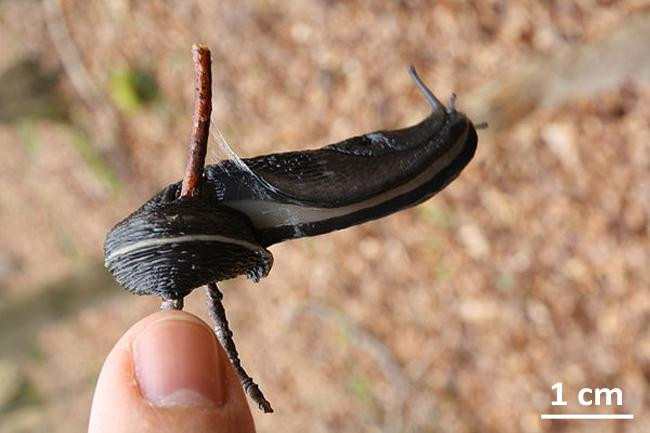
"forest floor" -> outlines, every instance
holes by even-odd
[[[131,295],[112,284],[101,267],[104,237],[109,228],[167,184],[181,179],[191,124],[193,77],[190,47],[201,41],[213,50],[213,123],[241,156],[318,147],[369,131],[407,126],[426,116],[429,108],[405,72],[410,62],[444,102],[452,91],[475,124],[487,120],[491,129],[479,131],[479,152],[459,178],[431,201],[384,219],[320,237],[292,241],[272,247],[276,265],[258,285],[239,278],[222,284],[226,307],[244,365],[274,405],[274,415],[253,412],[258,431],[419,432],[643,432],[650,430],[650,83],[649,49],[639,42],[650,40],[650,3],[638,0],[530,2],[526,1],[304,1],[148,2],[67,0],[23,1],[0,1],[0,73],[22,64],[26,69],[0,85],[0,383],[0,433],[83,431],[97,375],[110,348],[130,325],[159,307],[156,299]],[[581,387],[621,387],[625,406],[598,408],[602,412],[634,413],[634,422],[585,422],[540,421],[540,413],[555,411],[551,386],[560,381],[570,399]],[[207,320],[201,289],[187,298],[186,309]],[[586,411],[573,398],[566,411]],[[209,160],[221,157],[212,138]]]

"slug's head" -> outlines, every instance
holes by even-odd
[[[191,197],[176,199],[174,194],[178,188],[177,184],[164,189],[138,210],[119,223],[108,233],[105,243],[105,265],[119,283],[128,290],[137,294],[148,294],[175,299],[183,297],[196,287],[244,274],[256,280],[268,274],[273,262],[271,253],[259,245],[254,237],[250,221],[246,216],[209,198]]]
[[[455,132],[469,129],[475,132],[475,127],[465,114],[456,110],[456,94],[452,93],[449,98],[448,103],[446,107],[433,93],[418,75],[413,65],[408,65],[408,72],[414,82],[420,91],[430,104],[432,111],[429,117],[423,122],[428,124],[428,128],[433,131],[440,131],[444,134],[444,129],[447,128],[447,135],[453,136]],[[482,128],[488,125],[483,126],[481,123]]]

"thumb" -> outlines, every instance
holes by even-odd
[[[197,317],[181,311],[165,311],[153,314],[139,322],[126,332],[111,351],[102,368],[97,384],[90,414],[89,433],[109,432],[116,433],[137,432],[141,433],[166,432],[254,432],[253,420],[237,376],[211,329]]]

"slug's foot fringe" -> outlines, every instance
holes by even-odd
[[[253,282],[258,283],[260,279],[266,277],[270,271],[272,267],[273,263],[273,257],[269,250],[262,249],[257,252],[259,259],[257,262],[257,266],[253,267],[246,272],[246,277]]]
[[[215,333],[220,343],[224,349],[231,363],[235,369],[245,392],[257,403],[259,408],[266,413],[272,413],[273,409],[251,377],[246,372],[242,366],[233,338],[233,334],[229,327],[224,308],[222,304],[223,295],[220,291],[215,283],[209,283],[206,287],[206,295],[209,315],[215,326]]]

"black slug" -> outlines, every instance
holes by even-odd
[[[430,115],[416,125],[398,130],[372,132],[317,149],[273,154],[242,160],[249,170],[231,160],[206,167],[198,195],[178,199],[181,182],[168,186],[110,231],[105,242],[105,265],[120,284],[136,294],[150,294],[173,299],[181,298],[199,286],[244,274],[255,280],[268,275],[274,259],[266,247],[285,240],[326,233],[382,217],[427,200],[456,178],[473,157],[477,146],[477,136],[474,124],[462,113],[455,110],[453,95],[446,109],[421,80],[410,66],[409,73],[432,107]]]

